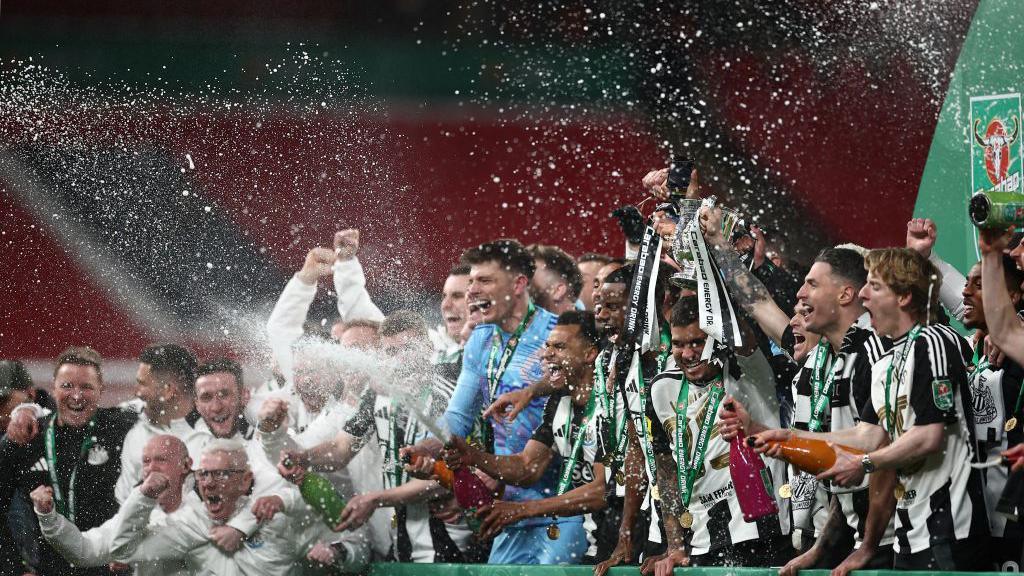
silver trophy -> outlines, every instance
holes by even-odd
[[[671,251],[672,256],[682,270],[673,274],[670,280],[675,286],[689,290],[696,291],[698,274],[696,261],[693,255],[693,247],[690,241],[688,230],[691,224],[698,216],[700,208],[706,202],[702,199],[696,199],[673,197],[672,201],[676,206],[679,213],[679,220],[672,240]],[[720,207],[722,211],[722,233],[725,238],[730,238],[736,224],[741,219],[736,211],[724,207]],[[714,205],[715,197],[710,197],[709,205]]]

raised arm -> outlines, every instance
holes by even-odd
[[[721,233],[721,209],[714,207],[703,207],[700,214],[705,238],[721,271],[734,302],[744,310],[761,328],[768,337],[780,345],[790,318],[775,302],[764,284],[749,271],[726,238]]]
[[[102,524],[83,533],[76,526],[54,510],[52,488],[45,486],[39,486],[31,492],[30,496],[38,519],[41,533],[54,549],[72,565],[84,567],[103,566],[111,563],[110,541],[114,528],[115,520],[111,519]]]
[[[365,288],[365,276],[361,265],[356,256],[359,246],[359,230],[347,229],[336,233],[334,239],[336,258],[333,268],[333,276],[337,298],[337,306],[340,317],[344,322],[358,319],[382,322],[385,316],[373,302]]]
[[[951,265],[940,258],[934,251],[934,247],[937,237],[937,226],[931,219],[921,218],[910,219],[907,224],[906,247],[917,252],[934,263],[942,275],[942,283],[940,287],[940,303],[958,320],[962,320],[965,310],[962,293],[966,283],[966,279],[962,273]]]
[[[1024,363],[1024,327],[1018,319],[1005,282],[1003,259],[1003,251],[1007,243],[1007,235],[1004,231],[990,230],[981,230],[979,236],[979,246],[982,252],[982,288],[984,312],[990,338],[1008,356],[1017,363]]]

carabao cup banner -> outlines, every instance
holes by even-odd
[[[934,219],[940,229],[936,249],[939,255],[965,273],[978,259],[976,230],[968,218],[967,205],[970,197],[974,192],[997,190],[1024,194],[1021,121],[1021,94],[1024,90],[1024,12],[1020,0],[981,0],[962,48],[942,107],[916,201],[914,216]]]

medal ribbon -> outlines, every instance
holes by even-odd
[[[642,372],[640,352],[635,350],[632,360],[626,373],[627,377],[619,389],[624,399],[624,404],[629,412],[629,417],[633,422],[644,457],[648,479],[653,487],[656,480],[656,467],[649,430],[646,424],[645,408],[647,404],[647,391]],[[634,369],[637,392],[628,391],[630,376]],[[624,363],[625,355],[620,353],[619,368]]]
[[[611,463],[618,463],[624,451],[626,440],[625,429],[626,419],[619,420],[617,412],[618,395],[608,392],[604,359],[607,349],[599,355],[595,362],[595,386],[594,391],[601,402],[601,408],[610,424],[609,429],[612,436],[608,445],[612,448]]]
[[[894,367],[898,361],[899,366],[897,370],[896,385],[896,395],[898,396],[900,387],[903,377],[903,371],[915,341],[919,335],[922,329],[921,325],[916,324],[909,333],[903,349],[901,350],[899,358],[891,362],[887,370],[885,385],[885,397],[886,419],[889,429],[890,436],[895,439],[897,435],[895,428],[897,420],[894,409],[894,404],[898,409],[898,398],[894,398],[890,399],[890,388],[893,378]]]
[[[68,496],[67,500],[64,499],[57,472],[56,443],[55,435],[56,421],[56,414],[54,414],[47,429],[47,433],[44,441],[47,464],[57,511],[74,524],[76,512],[75,487],[78,468],[81,458],[85,456],[92,446],[93,442],[93,429],[95,425],[95,417],[88,422],[82,442],[79,457],[74,466],[69,483]]]
[[[572,442],[568,457],[564,460],[557,487],[557,496],[565,493],[572,481],[572,473],[575,467],[582,444],[586,436],[585,432],[596,412],[596,390],[592,390],[585,409],[584,417],[579,425],[575,439],[570,437],[575,406],[571,399],[569,403],[569,416],[564,426],[565,437]]]
[[[530,300],[527,313],[511,336],[509,341],[496,367],[495,364],[501,345],[500,329],[496,328],[495,332],[492,338],[492,344],[488,360],[487,371],[487,376],[489,387],[489,402],[493,402],[497,394],[498,385],[512,359],[521,337],[536,312],[535,304]]]
[[[832,370],[833,364],[828,364],[830,345],[823,339],[817,344],[814,369],[812,373],[812,393],[808,429],[811,433],[820,431],[825,412],[830,403],[835,376]]]
[[[681,502],[684,510],[687,509],[692,497],[692,492],[698,471],[702,465],[707,449],[719,406],[725,392],[720,376],[711,382],[707,397],[707,408],[696,439],[692,458],[688,460],[689,450],[685,434],[687,428],[686,413],[689,405],[688,398],[689,381],[683,377],[675,408],[677,477]]]

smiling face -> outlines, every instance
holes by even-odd
[[[210,518],[216,522],[225,522],[233,516],[240,498],[249,492],[252,481],[252,474],[243,458],[231,452],[216,451],[204,453],[200,459],[200,465],[196,472],[197,485]]]
[[[231,438],[237,430],[238,420],[249,398],[249,391],[241,388],[232,374],[225,372],[218,372],[201,376],[197,379],[195,387],[196,398],[195,407],[215,437],[222,438]]]
[[[543,367],[548,381],[555,389],[564,390],[572,394],[576,405],[585,405],[589,396],[589,381],[584,382],[583,377],[596,356],[596,348],[584,338],[579,325],[556,325],[549,334],[543,353]]]
[[[893,290],[878,277],[869,270],[867,282],[859,294],[864,306],[868,311],[871,317],[872,326],[880,334],[891,337],[897,337],[902,335],[897,333],[901,299]],[[909,300],[909,296],[903,298]]]
[[[481,323],[498,324],[511,315],[516,299],[521,296],[526,289],[529,281],[525,275],[515,273],[504,269],[499,261],[493,260],[471,266],[470,280],[467,292],[467,304],[479,307],[481,314]]]
[[[174,396],[173,384],[167,374],[153,373],[151,364],[145,363],[140,363],[136,376],[135,396],[145,403],[145,412],[152,417],[157,415],[164,411]]]
[[[595,297],[595,309],[596,321],[599,331],[608,339],[614,342],[623,329],[627,302],[627,284],[619,283],[610,284],[606,283],[601,286]]]
[[[963,323],[968,329],[974,329],[987,330],[987,326],[983,306],[981,279],[981,265],[977,263],[970,270],[966,278],[967,282],[962,292],[963,304],[964,304]]]
[[[59,367],[54,378],[54,399],[57,406],[59,424],[76,428],[84,426],[91,420],[98,407],[98,403],[103,388],[100,374],[94,366],[65,363]]]
[[[582,285],[583,288],[580,295],[580,299],[586,310],[594,311],[594,284],[598,273],[604,265],[599,261],[586,261],[578,264],[579,269],[583,280]]]
[[[805,308],[805,326],[807,330],[820,334],[826,333],[839,319],[840,299],[844,286],[832,272],[832,268],[829,264],[815,261],[805,278],[805,282],[797,293],[798,302]]]
[[[806,325],[803,306],[798,305],[796,313],[791,318],[789,325],[792,327],[795,340],[794,353],[794,359],[798,364],[802,364],[820,340],[821,336],[817,334],[810,332],[806,329]]]
[[[441,308],[442,316],[448,336],[458,343],[462,329],[468,317],[468,313],[466,296],[470,279],[469,275],[449,275],[443,285]]]
[[[677,367],[683,371],[685,377],[692,382],[704,382],[714,378],[721,373],[721,368],[706,361],[700,360],[708,335],[700,329],[699,322],[694,322],[683,326],[671,325],[672,351]]]

